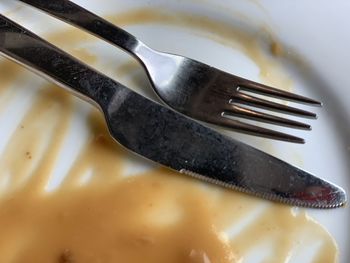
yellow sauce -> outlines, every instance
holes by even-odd
[[[87,119],[88,139],[59,187],[51,192],[45,190],[62,150],[62,145],[68,133],[77,104],[70,94],[50,84],[38,91],[31,108],[26,113],[10,139],[0,159],[0,262],[55,262],[59,263],[92,262],[243,262],[245,257],[257,246],[266,243],[271,244],[271,251],[263,258],[263,262],[287,262],[293,250],[301,246],[307,246],[316,241],[320,243],[312,262],[336,262],[338,254],[336,243],[325,229],[308,216],[303,210],[296,211],[291,207],[261,200],[241,193],[206,184],[164,168],[156,168],[131,176],[127,175],[127,167],[131,160],[138,166],[138,159],[114,142],[109,135],[102,114],[92,109]],[[168,14],[147,10],[139,10],[118,16],[118,23],[122,25],[140,23],[159,22],[191,27],[215,32],[219,38],[249,46],[243,49],[259,65],[261,72],[271,71],[270,77],[276,74],[276,65],[272,64],[250,37],[241,32],[230,34],[236,30],[204,18],[175,14]],[[9,62],[0,62],[0,73],[11,77],[9,82],[0,82],[0,102],[12,80],[21,74],[19,67]],[[79,42],[93,39],[73,29],[70,34],[70,46],[78,46]],[[91,63],[97,60],[94,56],[79,48],[71,48],[72,53]],[[119,67],[117,74],[124,75],[135,67],[128,63]],[[277,77],[277,84],[285,84],[285,78]],[[85,183],[81,183],[88,172],[92,177]],[[64,43],[56,34],[53,41]],[[249,222],[235,231],[242,222]],[[252,213],[256,213],[252,220],[248,220]]]

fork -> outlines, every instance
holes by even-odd
[[[245,118],[267,123],[305,130],[311,130],[311,126],[301,122],[281,117],[254,109],[254,107],[307,118],[318,118],[314,113],[261,98],[251,95],[252,93],[317,106],[323,105],[315,100],[268,86],[239,77],[220,70],[195,60],[178,55],[155,51],[137,39],[129,33],[78,5],[68,0],[19,0],[40,9],[62,20],[85,30],[133,55],[142,65],[147,73],[153,88],[163,102],[172,108],[192,118],[228,128],[240,132],[263,137],[297,143],[305,143],[303,139],[298,137],[244,122],[233,118]]]

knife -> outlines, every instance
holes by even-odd
[[[0,14],[0,53],[12,60],[47,78],[77,95],[99,108],[104,115],[111,135],[116,141],[129,150],[141,156],[172,169],[199,179],[267,199],[298,206],[317,208],[335,208],[346,204],[346,194],[343,189],[250,146],[221,134],[140,95],[108,77],[100,73]]]

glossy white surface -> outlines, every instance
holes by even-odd
[[[204,15],[210,18],[233,24],[241,23],[243,29],[246,23],[250,30],[258,31],[261,26],[267,26],[284,46],[289,47],[292,52],[301,55],[310,67],[309,72],[298,71],[298,66],[289,60],[281,67],[291,75],[294,83],[293,91],[319,99],[324,103],[324,107],[316,110],[319,116],[318,121],[312,121],[313,132],[292,132],[304,137],[308,143],[304,145],[294,145],[286,143],[269,141],[233,134],[243,140],[276,156],[301,167],[317,175],[341,186],[349,193],[350,187],[350,85],[348,79],[350,67],[350,35],[347,30],[350,23],[350,1],[324,1],[310,0],[306,2],[286,1],[279,3],[269,0],[254,1],[194,0],[178,0],[168,1],[164,0],[134,1],[110,0],[101,2],[96,0],[80,0],[76,2],[102,15],[119,13],[129,9],[145,6],[170,11],[179,10]],[[151,46],[162,50],[183,54],[249,78],[258,79],[259,69],[238,51],[216,43],[184,29],[169,30],[166,25],[158,24],[130,26],[127,29]],[[348,249],[350,245],[350,210],[349,206],[335,210],[309,210],[308,213],[325,226],[337,241],[340,251],[340,262],[346,262],[350,255]],[[39,33],[51,31],[53,27],[63,25],[27,7],[18,9],[16,2],[7,0],[0,3],[0,12],[11,11],[8,16]],[[15,124],[13,120],[7,127],[0,130],[0,147],[6,143],[6,134],[11,134],[11,129]],[[83,133],[84,125],[77,123],[75,135]],[[61,160],[61,167],[69,167],[69,157]],[[19,98],[24,108],[29,97]],[[153,93],[146,89],[146,94],[154,98]],[[108,55],[103,58],[108,65]],[[72,140],[77,137],[72,133]],[[129,83],[127,79],[121,82]],[[4,113],[0,118],[6,118]],[[108,49],[109,52],[116,49]]]

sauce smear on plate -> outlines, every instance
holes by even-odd
[[[108,133],[102,114],[91,108],[86,123],[87,140],[57,187],[47,192],[47,186],[52,178],[58,158],[66,153],[63,146],[80,102],[60,88],[49,83],[35,94],[32,105],[25,113],[1,154],[0,165],[0,262],[55,262],[60,263],[93,262],[242,262],[254,249],[263,247],[263,262],[284,262],[293,256],[293,251],[313,249],[314,253],[310,257],[309,262],[335,262],[337,258],[337,245],[325,229],[307,215],[304,210],[261,200],[247,195],[207,184],[163,168],[155,167],[130,175],[130,165],[139,165],[145,162],[129,153],[112,140]],[[178,15],[161,13],[148,10],[137,10],[119,17],[122,24],[158,22],[157,18],[162,17],[170,24],[192,26],[195,30],[201,25],[206,28],[224,28],[223,24],[196,17],[179,20]],[[11,62],[1,61],[0,74],[1,83],[0,90],[0,101],[4,100],[8,88],[20,92],[22,88],[9,85],[22,74],[22,70]],[[79,42],[86,39],[86,35],[75,30],[65,33],[74,36],[68,46],[78,46]],[[97,59],[82,49],[77,48],[71,52],[93,64]],[[271,71],[264,57],[260,55],[257,64]],[[245,43],[247,36],[235,35],[236,41]],[[64,44],[61,36],[52,37],[53,42]],[[257,48],[251,43],[251,54],[260,54]],[[132,71],[133,67],[127,63],[118,67]],[[284,84],[279,77],[276,84]],[[5,110],[0,107],[0,116]]]

